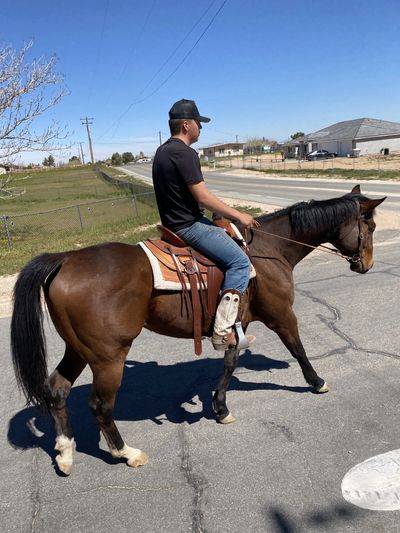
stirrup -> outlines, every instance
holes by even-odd
[[[236,349],[242,350],[243,349],[247,349],[250,345],[250,339],[247,339],[249,338],[245,336],[240,320],[234,324],[235,331],[236,329],[237,338],[237,342]]]
[[[212,343],[215,350],[220,351],[225,351],[231,349],[236,349],[240,350],[247,349],[257,337],[250,335],[245,335],[240,321],[233,325],[234,330],[224,336],[221,336],[214,333],[212,339]]]

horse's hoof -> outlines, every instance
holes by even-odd
[[[320,393],[320,394],[329,392],[330,389],[328,384],[326,383],[328,382],[324,382],[322,386],[318,388],[319,387],[315,387],[314,390],[316,393]]]
[[[128,466],[136,468],[144,465],[148,463],[148,457],[144,452],[140,452],[139,454],[134,457],[133,457],[127,461]]]
[[[61,472],[68,476],[70,475],[72,468],[72,462],[69,462],[62,459],[61,455],[57,455],[55,458],[58,467]]]
[[[217,422],[221,424],[228,424],[232,423],[236,421],[235,417],[230,413],[228,415],[222,418],[217,418]]]

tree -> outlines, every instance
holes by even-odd
[[[55,166],[55,160],[53,156],[51,155],[49,155],[46,159],[45,157],[42,163],[45,166]]]
[[[27,56],[33,45],[32,41],[24,44],[20,51],[10,46],[0,45],[0,162],[9,163],[16,154],[31,151],[47,151],[61,148],[60,144],[65,140],[66,134],[54,120],[46,127],[37,132],[32,128],[36,119],[60,102],[67,92],[63,84],[63,77],[55,72],[56,59],[54,56],[47,60],[43,58],[28,60]],[[13,178],[7,175],[7,179],[0,177],[0,196],[10,191],[10,183]]]
[[[130,152],[124,152],[122,155],[122,160],[124,164],[131,162],[134,160],[134,157],[132,153]]]
[[[22,152],[33,151],[48,151],[50,146],[53,150],[55,143],[59,149],[58,142],[66,138],[57,123],[53,122],[43,130],[39,132],[33,131],[33,122],[40,116],[60,102],[67,92],[63,85],[63,77],[55,72],[56,58],[52,57],[48,60],[41,58],[28,61],[27,55],[33,44],[31,40],[18,51],[10,46],[0,47],[0,159],[8,160],[13,156]]]
[[[16,182],[25,180],[28,176],[22,176],[18,178],[14,179],[14,177],[9,172],[5,173],[5,174],[1,173],[0,180],[0,200],[11,199],[23,194],[26,192],[25,188],[19,186],[15,186],[14,183]]]
[[[111,158],[112,165],[117,166],[118,166],[122,165],[123,161],[121,155],[117,152],[118,153],[114,153]]]
[[[254,154],[263,152],[265,146],[269,146],[273,147],[277,144],[276,140],[266,138],[264,137],[253,137],[248,139],[245,145],[244,151],[248,154]]]
[[[296,134],[291,135],[291,139],[294,140],[298,138],[304,137],[305,133],[300,131],[298,132],[294,133]]]
[[[82,163],[81,162],[80,158],[77,156],[76,155],[72,156],[69,160],[69,163],[78,164]]]

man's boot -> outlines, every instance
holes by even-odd
[[[214,325],[214,330],[212,338],[212,342],[214,349],[224,351],[237,346],[238,342],[236,334],[233,328],[238,316],[241,297],[240,292],[235,289],[226,289],[222,294],[216,313]],[[243,339],[247,339],[247,345],[242,347],[246,347],[254,340],[254,336],[249,336]]]

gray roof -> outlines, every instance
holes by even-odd
[[[360,118],[352,120],[339,122],[313,133],[308,134],[301,138],[294,141],[295,143],[301,141],[329,141],[345,139],[361,139],[373,137],[389,137],[395,135],[400,135],[400,123],[367,118]]]

